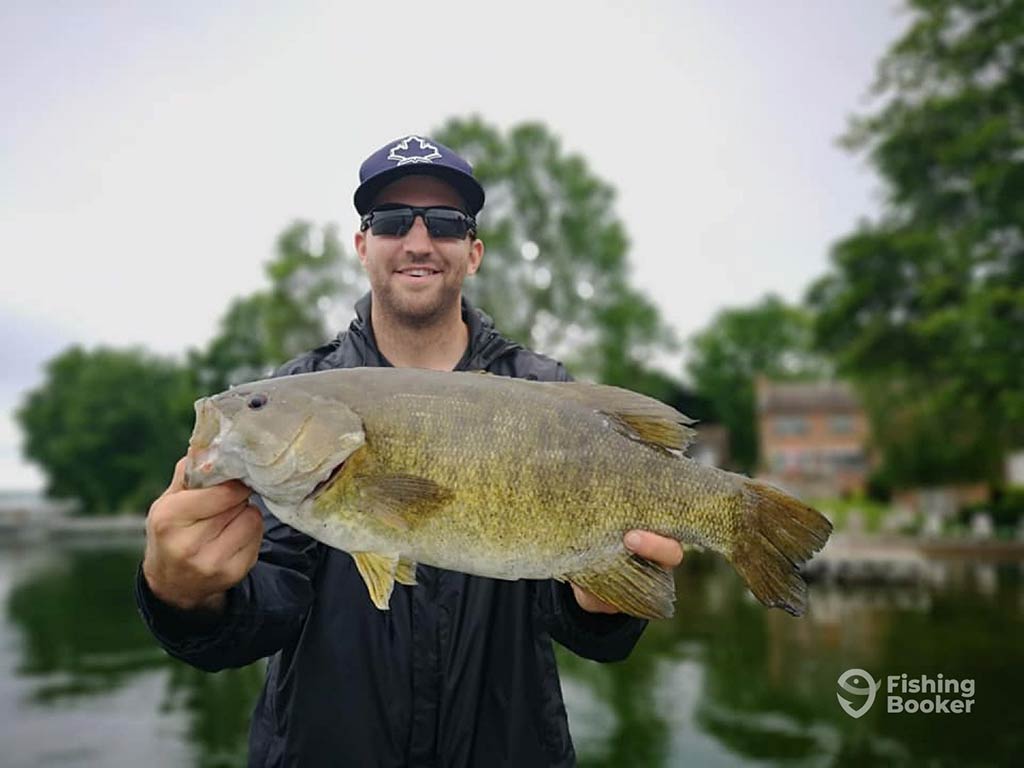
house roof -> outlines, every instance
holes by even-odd
[[[757,405],[759,413],[768,414],[786,414],[820,412],[851,413],[859,412],[861,408],[858,398],[849,385],[840,381],[795,382],[782,383],[759,380],[757,386]]]

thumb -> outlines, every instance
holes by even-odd
[[[185,483],[184,478],[187,456],[179,459],[175,466],[173,476],[169,486],[161,496],[180,491],[185,490]]]

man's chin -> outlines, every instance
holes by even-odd
[[[450,297],[447,292],[429,291],[417,291],[413,293],[387,291],[379,297],[382,306],[389,314],[404,324],[414,326],[426,326],[433,325],[443,318],[453,304],[458,305],[460,295],[457,291]]]

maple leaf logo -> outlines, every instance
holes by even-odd
[[[441,154],[436,146],[417,136],[410,135],[391,148],[387,160],[397,161],[399,166],[411,163],[431,163],[435,159],[441,158]],[[413,154],[402,154],[410,152],[410,142],[418,142],[418,150],[412,149]]]

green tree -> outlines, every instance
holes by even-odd
[[[624,226],[614,211],[614,188],[594,175],[582,157],[564,152],[558,139],[541,123],[522,123],[504,133],[478,117],[450,119],[434,134],[438,140],[466,156],[487,192],[487,203],[480,217],[480,235],[487,247],[481,272],[465,287],[472,300],[494,317],[498,326],[512,338],[566,362],[576,375],[628,387],[643,378],[643,367],[653,354],[670,346],[672,338],[651,301],[630,284],[629,245]]]
[[[168,483],[170,470],[181,455],[191,430],[195,393],[191,376],[184,367],[140,350],[117,350],[101,348],[89,352],[75,345],[48,362],[45,383],[28,395],[16,415],[25,437],[25,457],[41,465],[47,478],[48,496],[80,499],[84,514],[108,514],[122,511],[143,512]]]
[[[828,373],[828,364],[812,350],[811,319],[806,311],[789,305],[776,296],[767,296],[752,307],[727,309],[718,313],[708,326],[691,337],[688,349],[687,373],[699,394],[712,402],[716,414],[729,431],[731,456],[741,470],[754,472],[758,461],[758,437],[755,409],[755,379],[761,375],[775,379],[818,377]]]
[[[844,141],[850,149],[865,153],[882,178],[887,196],[884,213],[838,243],[832,251],[830,272],[812,286],[807,299],[817,313],[816,336],[821,348],[835,357],[841,371],[857,379],[866,393],[878,442],[894,482],[931,482],[956,475],[991,479],[997,477],[1002,452],[1024,442],[1024,170],[1024,6],[1020,0],[910,0],[911,26],[881,60],[874,89],[879,105],[874,112],[854,119]],[[928,443],[943,436],[946,444],[941,451]],[[903,429],[887,429],[897,419]]]
[[[198,390],[205,394],[221,391],[231,385],[267,376],[278,364],[324,343],[335,330],[327,328],[327,319],[335,307],[349,308],[365,289],[362,271],[357,259],[342,248],[335,225],[318,228],[306,221],[296,221],[278,237],[274,258],[265,266],[270,288],[233,300],[220,322],[218,333],[203,350],[193,350],[189,356],[189,364],[196,374]]]

